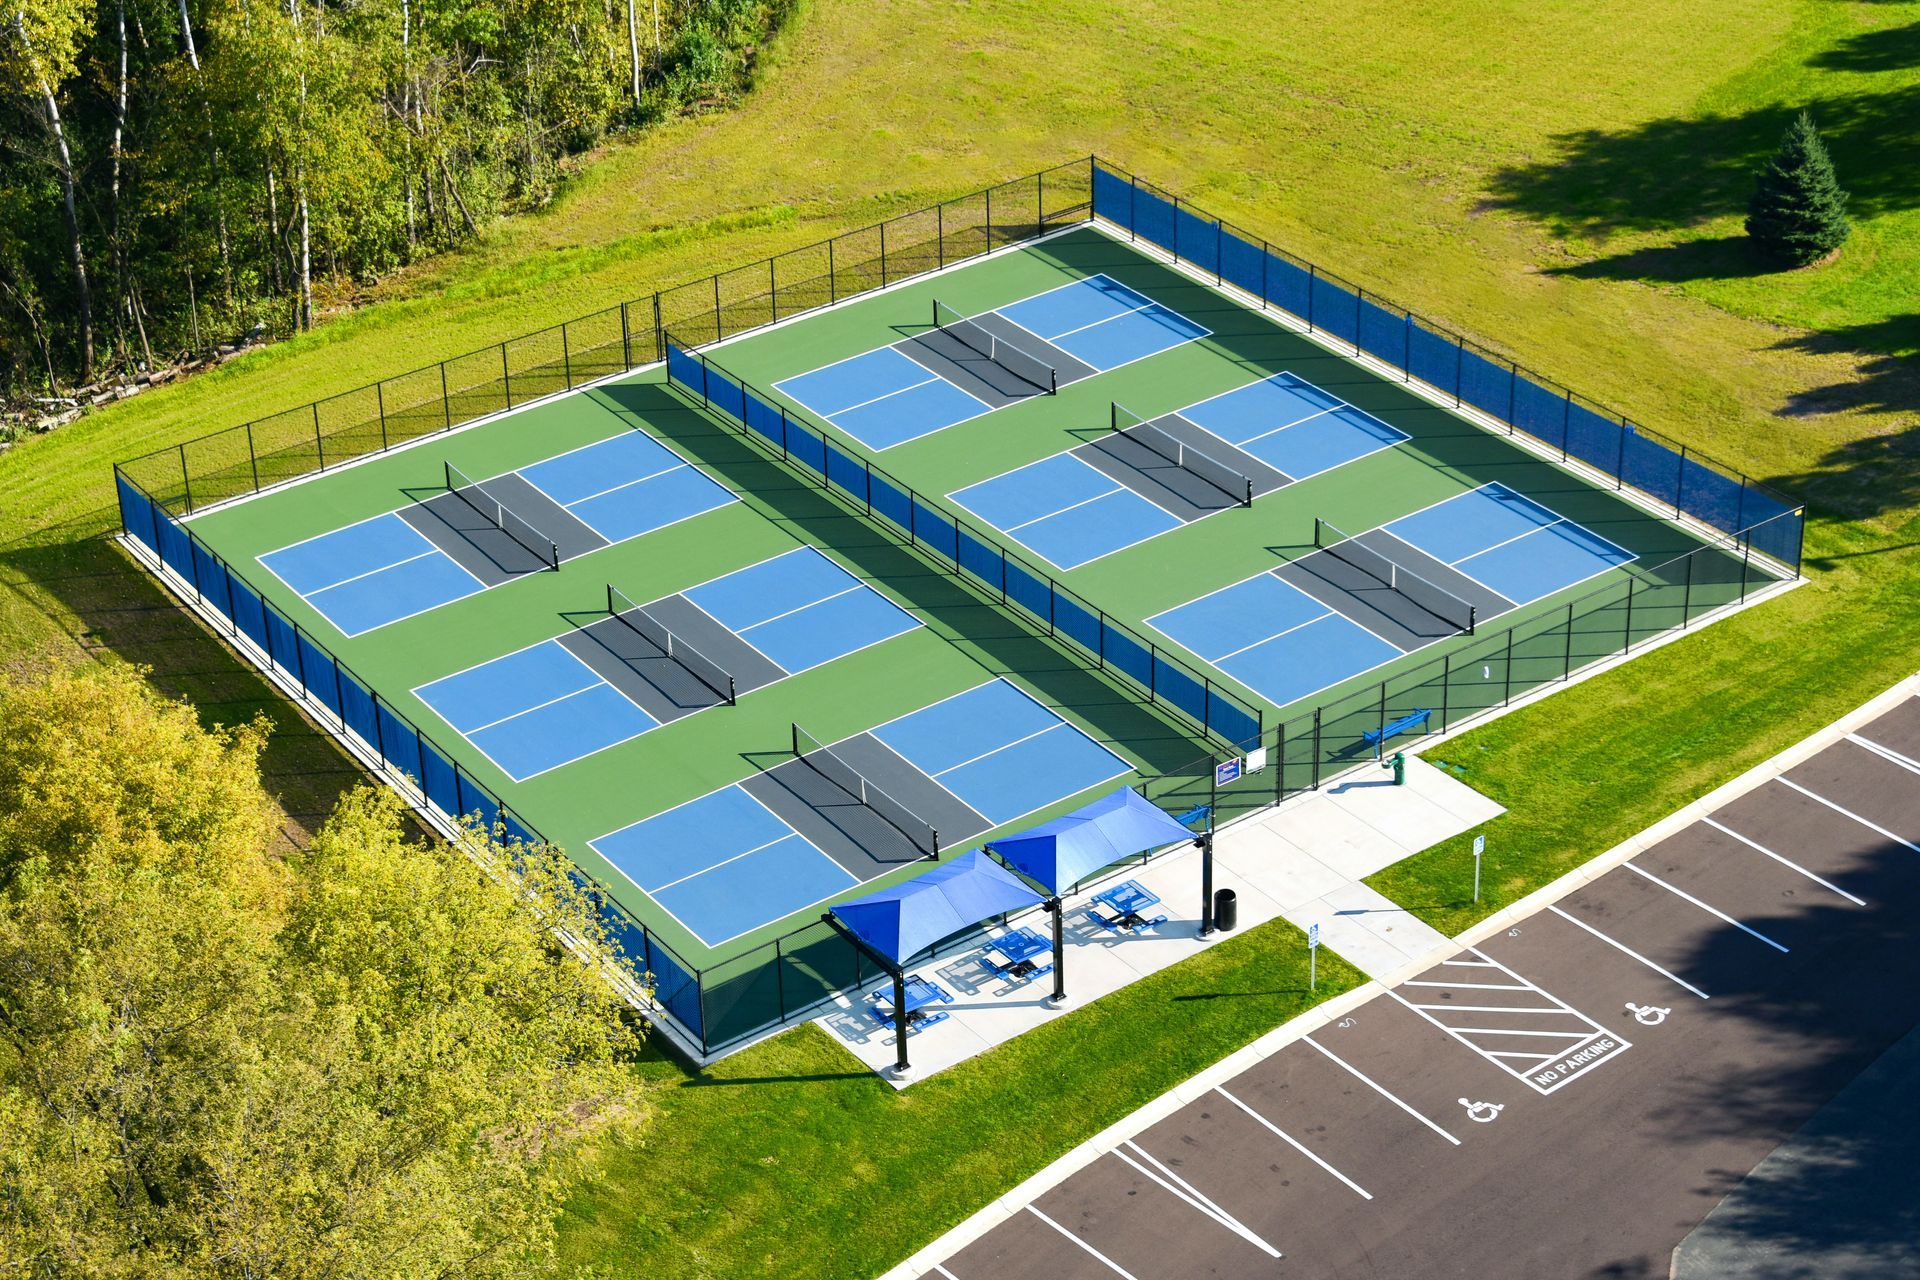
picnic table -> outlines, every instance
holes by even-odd
[[[981,957],[982,964],[997,976],[1028,979],[1053,971],[1053,964],[1039,965],[1035,958],[1051,950],[1051,942],[1030,927],[1021,927],[1012,930],[990,941]],[[1006,960],[1004,964],[996,962],[990,954],[996,951]]]
[[[905,982],[905,1008],[910,1032],[946,1019],[949,1015],[943,1011],[928,1012],[928,1006],[940,1003],[952,1003],[953,996],[937,983],[929,981],[917,974],[908,976]],[[869,996],[871,1016],[883,1026],[892,1026],[896,1021],[896,1012],[891,1001],[882,992],[874,992]]]
[[[1088,916],[1101,927],[1114,931],[1131,931],[1156,927],[1167,922],[1166,915],[1146,916],[1146,912],[1162,902],[1157,896],[1136,881],[1130,880],[1118,883],[1093,896],[1093,902],[1108,909],[1111,915],[1103,915],[1092,906],[1087,909]]]

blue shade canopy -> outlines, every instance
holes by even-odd
[[[831,913],[875,950],[899,964],[945,937],[997,915],[1040,904],[1042,897],[981,851],[973,850],[898,885],[831,908]]]
[[[1057,894],[1090,874],[1136,854],[1176,842],[1192,840],[1195,834],[1129,787],[1096,800],[1078,810],[992,844],[990,848],[1013,867]]]

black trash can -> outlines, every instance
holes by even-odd
[[[1221,931],[1231,931],[1237,926],[1237,894],[1233,889],[1223,888],[1216,891],[1214,898],[1213,911],[1215,927]]]

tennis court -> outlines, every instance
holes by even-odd
[[[559,568],[560,563],[724,506],[735,496],[644,431],[633,430],[507,473],[474,482],[450,462],[443,464],[444,484],[437,490],[415,490],[405,507],[259,555],[259,562],[349,638],[412,617],[529,573]]]
[[[1076,568],[1224,510],[1251,505],[1256,499],[1399,444],[1407,434],[1287,371],[1148,420],[1115,403],[1109,408],[1109,431],[1083,444],[949,494],[951,500],[1063,571]]]
[[[1452,497],[1351,539],[1320,521],[1320,546],[1303,556],[1147,619],[1155,629],[1278,705],[1297,701],[1633,561],[1631,553],[1536,501],[1493,483]]]
[[[1036,396],[1042,395],[1207,335],[1206,328],[1103,274],[1073,282],[982,313],[965,317],[934,298],[931,323],[914,336],[781,380],[776,388],[806,409],[873,450],[885,450]]]
[[[1128,763],[1004,679],[996,679],[851,737],[821,745],[795,724],[789,758],[762,773],[590,841],[619,872],[709,946],[715,946],[946,849],[959,849],[986,832],[1133,773]]]
[[[801,548],[641,606],[626,600],[613,588],[607,615],[559,637],[432,681],[414,691],[429,708],[511,778],[519,782],[573,762],[694,712],[736,701],[743,695],[905,633],[920,625],[912,616],[811,547]]]

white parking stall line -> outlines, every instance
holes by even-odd
[[[1482,968],[1499,967],[1489,960],[1463,960],[1458,958],[1446,960],[1441,962],[1443,966],[1456,967],[1471,967]]]
[[[1845,739],[1864,748],[1913,773],[1920,774],[1920,760],[1916,760],[1880,743],[1876,742],[1857,733],[1849,733]]]
[[[1491,1056],[1498,1058],[1514,1058],[1532,1061],[1549,1061],[1561,1055],[1556,1054],[1523,1052],[1519,1051],[1488,1051]]]
[[[1460,1146],[1461,1141],[1428,1117],[1326,1048],[1310,1036],[1302,1036],[1304,1042],[1397,1106],[1406,1113],[1422,1123],[1453,1145]]]
[[[1123,1144],[1126,1150],[1115,1150],[1113,1154],[1150,1180],[1277,1260],[1284,1255],[1200,1191],[1135,1142],[1130,1139]]]
[[[956,1276],[942,1264],[935,1263],[933,1269],[937,1274],[945,1278],[945,1280],[959,1280]]]
[[[1405,986],[1430,987],[1451,989],[1474,990],[1529,990],[1529,987],[1510,984],[1499,984],[1455,982],[1439,982],[1415,980],[1409,980],[1400,985]]]
[[[1025,1207],[1030,1213],[1107,1267],[1110,1271],[1126,1280],[1138,1280],[1134,1276],[1077,1235],[1059,1224],[1036,1206],[1030,1204]]]
[[[1920,846],[1823,796],[1781,775],[1774,780],[1811,798],[1876,833],[1919,854]]]
[[[1628,869],[1677,896],[1729,924],[1782,953],[1788,953],[1790,948],[1720,910],[1629,861],[1623,865]]]
[[[1414,1004],[1409,1001],[1409,1007],[1419,1010],[1496,1013],[1539,1014],[1562,1014],[1563,1010],[1551,1007],[1502,1006],[1483,1006],[1459,1005],[1447,1003],[1433,1004]]]
[[[1702,999],[1711,998],[1706,992],[1622,943],[1561,909],[1557,904],[1549,904],[1548,910],[1656,972]]]
[[[1866,905],[1864,900],[1842,889],[1822,877],[1709,816],[1702,819],[1705,824],[1783,865],[1853,903],[1862,906]]]
[[[1447,1029],[1465,1035],[1483,1035],[1517,1037],[1554,1038],[1581,1041],[1593,1038],[1597,1033],[1593,1031],[1561,1031],[1551,1030],[1477,1027],[1448,1027]],[[1584,1015],[1572,1014],[1584,1019]]]
[[[1363,1198],[1369,1200],[1373,1199],[1372,1195],[1343,1173],[1303,1145],[1262,1114],[1242,1101],[1222,1087],[1216,1086],[1215,1091],[1292,1147]]]

